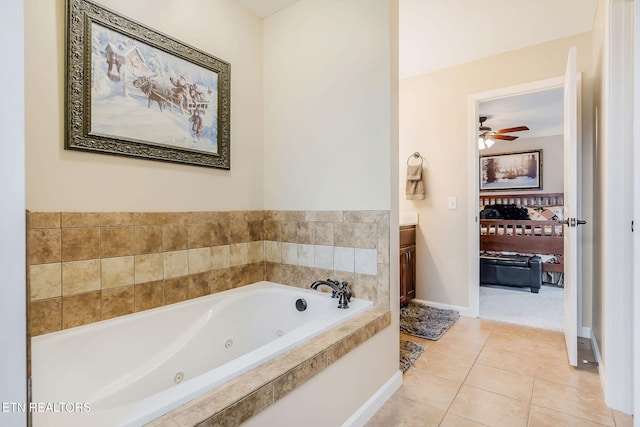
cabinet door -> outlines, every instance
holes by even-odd
[[[408,302],[407,294],[411,276],[410,259],[409,248],[401,248],[400,251],[400,305],[404,304]]]
[[[416,246],[411,246],[406,248],[407,254],[407,268],[405,273],[406,275],[405,292],[406,290],[406,300],[407,302],[415,297],[416,271]]]

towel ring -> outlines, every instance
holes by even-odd
[[[413,154],[408,157],[407,162],[407,166],[409,166],[409,161],[410,161],[412,157],[417,159],[419,158],[421,163],[420,164],[422,167],[424,159],[423,158],[420,154],[419,152],[414,152]]]

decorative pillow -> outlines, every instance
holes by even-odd
[[[528,208],[528,214],[530,219],[536,221],[545,221],[549,219],[543,213],[538,210],[534,208]]]
[[[556,214],[553,210],[549,209],[545,209],[540,212],[540,214],[547,220],[556,220],[558,219]]]
[[[563,219],[564,207],[562,206],[553,206],[546,208],[545,211],[549,211],[556,217],[552,217],[549,219],[557,220],[561,220]],[[551,213],[547,213],[548,216]]]

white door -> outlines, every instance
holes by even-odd
[[[577,188],[578,165],[577,158],[577,85],[576,58],[576,48],[572,47],[569,52],[564,84],[564,157],[565,161],[564,174],[564,217],[565,221],[564,230],[564,299],[565,311],[564,331],[569,363],[573,366],[577,366],[577,284],[578,277],[577,264]]]

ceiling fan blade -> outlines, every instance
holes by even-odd
[[[517,126],[519,127],[507,128],[496,131],[496,134],[501,134],[514,132],[525,131],[530,129],[526,126]]]
[[[512,141],[518,138],[517,136],[503,135],[499,135],[497,134],[490,137],[491,139],[500,140]]]

